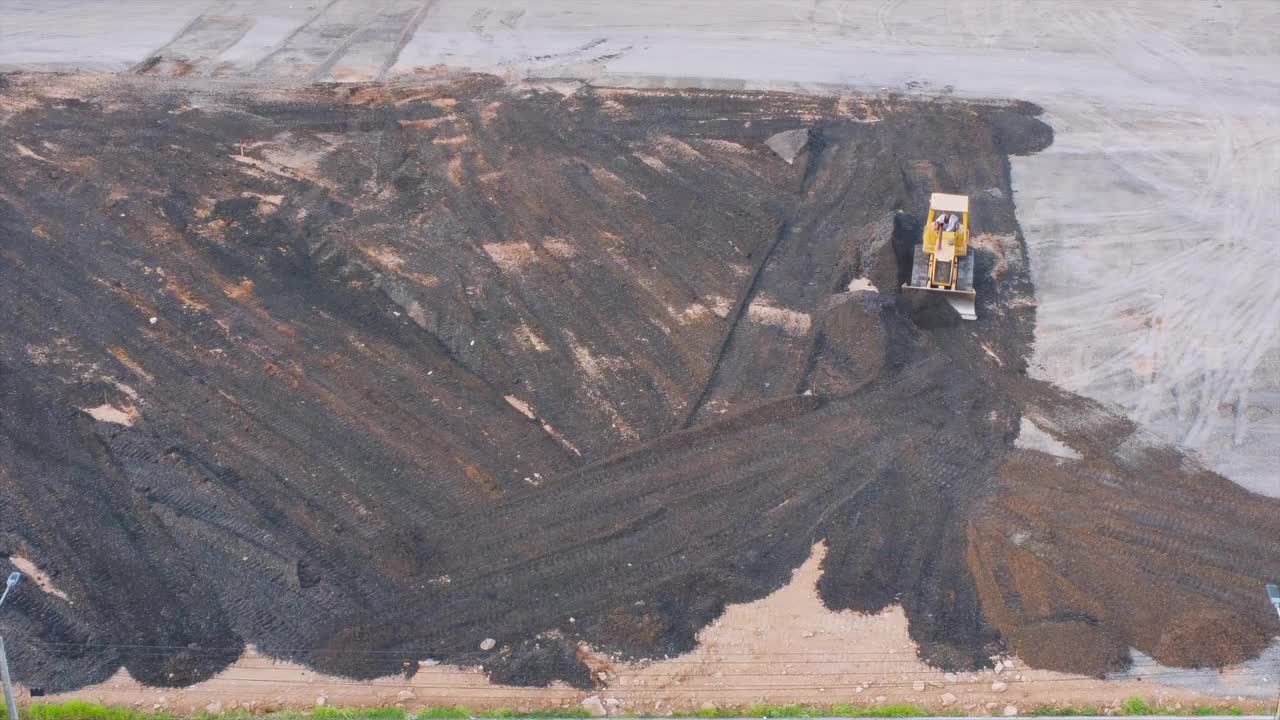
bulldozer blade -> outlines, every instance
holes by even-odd
[[[928,254],[918,250],[914,253],[911,280],[903,285],[901,289],[943,294],[951,305],[964,320],[976,320],[976,293],[973,289],[973,258],[972,254],[959,258],[958,265],[957,290],[928,287]]]
[[[969,320],[977,320],[975,302],[973,298],[949,294],[946,298],[949,304],[955,309],[962,319]]]

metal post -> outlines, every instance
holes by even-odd
[[[3,684],[3,689],[8,716],[8,720],[19,720],[15,697],[11,681],[4,645],[3,638],[0,636],[0,680]]]
[[[2,682],[8,720],[19,720],[16,704],[16,698],[14,694],[2,637],[0,637],[0,684]],[[10,572],[4,590],[0,597],[0,605],[1,607],[9,594],[22,578],[21,572]]]
[[[1266,589],[1269,600],[1280,616],[1280,588],[1275,584],[1267,584]],[[1278,694],[1277,705],[1275,716],[1275,720],[1280,720],[1280,694]]]

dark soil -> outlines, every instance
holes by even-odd
[[[46,570],[69,601],[23,586],[0,619],[19,680],[53,691],[104,679],[122,665],[144,683],[182,686],[226,667],[245,644],[331,672],[363,678],[412,671],[420,658],[484,665],[501,682],[590,684],[579,642],[636,657],[683,652],[727,604],[759,598],[782,585],[818,539],[830,544],[819,591],[829,607],[873,611],[900,602],[924,658],[948,669],[981,666],[1006,643],[1040,666],[1096,674],[1124,665],[1131,645],[1170,665],[1216,665],[1256,654],[1273,633],[1261,578],[1280,576],[1280,503],[1251,495],[1096,405],[1025,377],[1035,306],[1009,187],[1008,154],[1041,150],[1053,137],[1033,106],[743,93],[519,90],[482,76],[414,87],[349,86],[234,94],[143,79],[69,94],[44,77],[13,75],[0,91],[0,435],[0,557],[23,556]],[[977,244],[978,322],[961,324],[940,300],[902,296],[896,289],[932,190],[971,194],[975,228],[1005,238]],[[1023,413],[1085,457],[1067,462],[1012,446]],[[774,132],[810,127],[809,148],[790,166],[763,146]],[[96,420],[85,411],[106,404],[135,419],[130,425]],[[849,288],[866,277],[879,292]]]

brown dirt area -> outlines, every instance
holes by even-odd
[[[1250,494],[1101,406],[1025,375],[1036,310],[1009,179],[1008,156],[1047,147],[1053,132],[1028,104],[696,91],[545,91],[473,75],[284,91],[197,80],[8,75],[0,89],[0,421],[0,572],[17,556],[39,568],[60,592],[19,592],[0,620],[19,680],[54,692],[103,683],[123,668],[141,683],[172,688],[212,682],[251,646],[264,656],[350,679],[432,676],[434,665],[476,667],[497,684],[601,692],[620,687],[580,652],[584,645],[621,662],[687,655],[727,607],[768,597],[824,542],[818,598],[850,622],[899,612],[893,660],[981,678],[1010,651],[1040,668],[1098,676],[1130,666],[1133,647],[1172,667],[1213,667],[1256,656],[1275,635],[1275,618],[1259,587],[1280,574],[1280,502]],[[972,196],[979,321],[961,325],[944,302],[899,293],[929,194],[938,189]],[[1079,457],[1063,458],[1015,445],[1023,417]],[[810,142],[791,165],[765,147],[769,136],[804,126]],[[808,699],[875,676],[850,673],[846,682],[798,687]]]

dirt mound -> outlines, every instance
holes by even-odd
[[[65,595],[19,592],[0,618],[21,680],[53,690],[103,679],[120,666],[148,684],[187,684],[224,668],[245,645],[353,678],[405,673],[427,659],[479,665],[510,683],[591,682],[575,650],[583,642],[635,657],[682,652],[727,604],[759,598],[782,585],[818,539],[830,544],[819,591],[829,607],[873,611],[901,603],[924,658],[949,668],[978,667],[1019,631],[1062,616],[1096,622],[1054,626],[1054,640],[1086,647],[1085,660],[1038,654],[1045,665],[1102,673],[1119,661],[1107,636],[1154,653],[1174,620],[1209,609],[1244,618],[1241,654],[1253,653],[1265,635],[1258,577],[1280,576],[1277,503],[1250,496],[1170,449],[1146,445],[1130,425],[1023,375],[1034,313],[1009,186],[1006,152],[1025,151],[1052,134],[1022,107],[859,99],[878,122],[847,115],[838,99],[762,93],[583,90],[568,95],[508,87],[487,76],[417,86],[356,86],[236,95],[142,78],[69,98],[42,95],[38,76],[15,76],[3,91],[5,153],[0,161],[0,403],[0,556],[19,555],[41,568]],[[978,253],[979,322],[919,324],[894,282],[910,223],[935,189],[973,195],[975,226],[1001,239],[1006,274],[991,282],[995,252]],[[1013,446],[1022,413],[1035,411],[1035,424],[1082,454],[1073,466]],[[808,149],[790,166],[764,145],[772,134],[809,127]],[[1177,649],[1213,627],[1192,625],[1169,640],[1171,660],[1198,662]]]
[[[1083,620],[1043,621],[1017,628],[1008,640],[1013,653],[1033,667],[1053,668],[1063,672],[1102,677],[1107,673],[1122,671],[1131,665],[1130,651],[1123,639],[1101,627],[1098,623]]]
[[[886,360],[887,342],[885,326],[881,316],[883,309],[880,293],[873,290],[860,290],[833,295],[821,312],[821,325],[815,341],[819,348],[815,353],[815,361],[810,382],[813,391],[825,395],[846,395],[879,376]]]
[[[1167,665],[1183,667],[1220,667],[1241,662],[1257,656],[1266,648],[1272,634],[1268,626],[1259,623],[1259,617],[1244,617],[1236,613],[1212,609],[1199,612],[1191,612],[1175,617],[1162,635],[1153,655],[1155,659]]]

